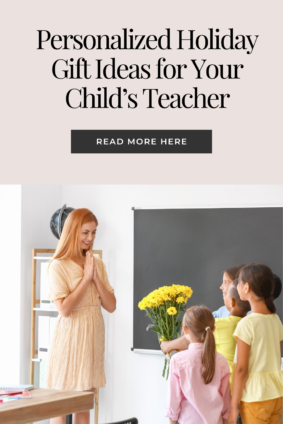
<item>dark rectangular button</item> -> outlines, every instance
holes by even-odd
[[[152,153],[183,154],[212,154],[212,130],[71,130],[71,154],[91,153],[100,154],[98,153],[125,154],[139,154],[143,153],[148,154]]]

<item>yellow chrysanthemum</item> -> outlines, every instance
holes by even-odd
[[[186,300],[183,296],[179,296],[176,300],[177,303],[185,303],[186,301]]]
[[[171,307],[167,309],[167,313],[170,315],[174,315],[177,314],[177,311],[175,307]]]
[[[141,310],[145,310],[147,308],[151,309],[152,308],[157,308],[165,304],[165,302],[169,302],[186,303],[193,293],[191,288],[186,286],[178,285],[174,285],[170,286],[164,286],[159,288],[155,290],[149,294],[144,298],[142,300],[138,305]]]
[[[163,340],[163,337],[158,340],[161,342],[163,342],[164,338]]]

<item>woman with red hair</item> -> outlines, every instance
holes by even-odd
[[[101,306],[110,313],[114,312],[116,308],[116,300],[113,289],[109,283],[104,263],[101,259],[93,256],[92,249],[98,223],[97,219],[93,213],[87,209],[75,209],[67,218],[54,256],[49,266],[50,299],[54,301],[59,314],[50,350],[47,371],[47,387],[62,390],[92,391],[105,386],[104,359],[105,339],[105,330],[103,317],[101,311]],[[75,414],[75,424],[89,424],[89,411],[84,411]],[[51,418],[51,424],[65,424],[65,416]]]

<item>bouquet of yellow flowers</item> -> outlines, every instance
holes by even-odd
[[[160,342],[173,340],[174,338],[179,337],[182,321],[178,319],[180,315],[186,308],[187,299],[190,298],[193,292],[190,287],[179,285],[174,285],[170,286],[165,286],[153,291],[139,302],[138,306],[141,310],[145,310],[147,315],[153,323],[148,325],[147,330],[151,329],[157,333]],[[166,368],[167,366],[167,379],[169,373],[168,358],[166,357],[162,376],[165,377]]]

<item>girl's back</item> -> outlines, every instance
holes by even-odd
[[[216,353],[215,373],[212,380],[209,384],[204,384],[202,358],[203,343],[191,343],[188,350],[179,353],[173,356],[170,366],[170,389],[168,393],[168,407],[166,413],[167,416],[181,424],[222,424],[223,418],[227,418],[230,410],[230,397],[229,382],[230,372],[227,360],[221,354]]]
[[[252,314],[240,320],[234,333],[237,340],[236,363],[233,380],[231,408],[228,420],[230,424],[236,424],[240,407],[240,413],[243,424],[255,424],[268,423],[279,424],[282,411],[283,381],[283,375],[281,371],[281,341],[283,337],[283,328],[279,318],[276,314],[276,309],[273,302],[275,286],[274,274],[268,266],[258,263],[253,263],[242,268],[239,275],[237,289],[241,300],[250,302]]]
[[[277,314],[268,314],[252,313],[240,321],[235,331],[234,336],[239,338],[250,346],[249,369],[249,376],[242,395],[242,401],[250,402],[270,399],[278,397],[278,393],[282,394],[283,375],[281,371],[280,350],[280,342],[283,338],[283,329],[282,324]],[[235,361],[237,361],[237,352],[236,350]]]
[[[187,339],[190,343],[188,350],[181,352],[173,357],[170,367],[170,377],[166,415],[173,421],[183,424],[222,424],[224,419],[228,418],[230,407],[230,393],[229,382],[230,372],[227,360],[220,354],[216,352],[215,340],[213,333],[215,329],[215,320],[210,310],[204,306],[193,306],[186,311],[183,318],[183,330]]]

